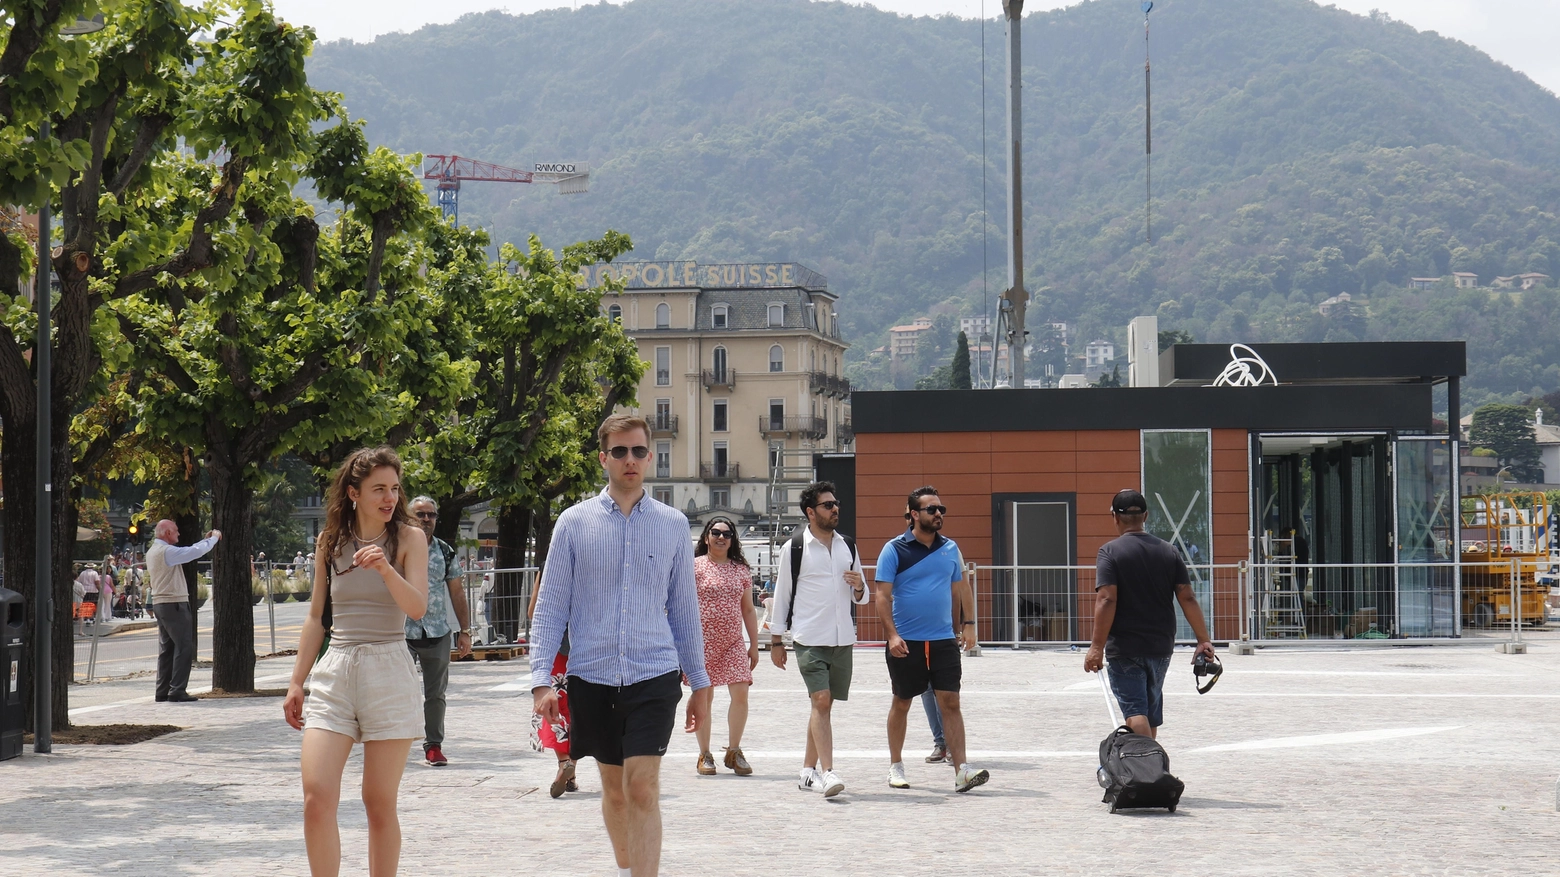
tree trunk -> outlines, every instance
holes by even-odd
[[[497,542],[494,570],[520,569],[526,565],[525,550],[532,522],[531,510],[515,506],[504,506],[499,509]],[[495,572],[493,609],[495,631],[511,643],[518,639],[519,619],[526,613],[524,577],[521,573],[509,573]]]
[[[213,688],[231,692],[248,693],[253,691],[255,662],[251,572],[253,495],[242,479],[242,467],[213,455],[207,464],[211,477],[213,526],[223,533],[213,552]]]
[[[77,516],[69,487],[73,478],[73,450],[68,433],[74,404],[69,400],[61,400],[58,381],[52,407],[50,516],[52,533],[51,545],[53,600],[51,629],[52,663],[52,726],[54,730],[69,729],[69,692],[74,680],[74,623],[71,610],[73,603],[73,575],[71,563],[76,545]]]
[[[435,528],[435,536],[454,546],[458,546],[460,524],[466,507],[458,503],[441,500],[438,507],[439,519]]]
[[[26,644],[19,664],[17,689],[24,709],[26,730],[34,730],[34,702],[33,688],[37,614],[41,608],[36,596],[34,539],[35,529],[35,425],[32,408],[24,412],[12,411],[4,421],[5,432],[0,444],[0,482],[5,485],[5,501],[0,507],[3,518],[5,552],[3,569],[5,586],[20,593],[26,602]]]
[[[534,562],[538,570],[544,568],[549,551],[556,520],[552,514],[552,508],[548,506],[536,512],[534,525],[535,533],[535,543]]]

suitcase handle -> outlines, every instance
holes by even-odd
[[[1108,717],[1113,729],[1125,726],[1124,716],[1118,720],[1116,699],[1106,679],[1107,669],[1103,663],[1101,668],[1098,672],[1100,682],[1106,701]]]

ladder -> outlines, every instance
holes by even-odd
[[[1286,538],[1275,538],[1271,530],[1264,534],[1263,544],[1266,561],[1259,612],[1263,638],[1306,638],[1303,597],[1303,570],[1297,568],[1293,534]]]

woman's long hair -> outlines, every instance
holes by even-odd
[[[383,446],[376,448],[362,448],[350,453],[334,475],[327,494],[325,525],[320,536],[319,554],[315,561],[333,564],[338,551],[352,536],[356,514],[348,494],[348,487],[360,489],[363,482],[376,468],[388,466],[394,470],[399,481],[403,468],[398,455],[392,448]],[[414,525],[403,489],[400,493],[395,511],[387,526],[387,541],[384,553],[393,565],[397,562],[400,525]]]
[[[737,537],[738,531],[734,523],[723,517],[716,517],[707,522],[698,540],[695,550],[695,556],[705,556],[708,552],[708,538],[711,528],[716,524],[725,524],[733,537],[729,540],[728,559],[737,564],[751,568],[743,555],[741,544]]]

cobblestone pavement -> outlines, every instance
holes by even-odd
[[[1098,741],[1108,731],[1103,695],[1077,652],[992,650],[965,662],[965,707],[975,763],[992,770],[991,783],[967,795],[953,794],[951,769],[921,762],[930,742],[919,706],[912,712],[906,764],[913,789],[898,792],[885,785],[887,679],[879,651],[861,651],[851,699],[835,708],[836,763],[848,790],[831,801],[795,788],[807,705],[796,671],[780,672],[764,657],[757,672],[745,749],[757,771],[751,778],[696,776],[694,738],[677,731],[662,773],[666,875],[1179,874],[1560,874],[1556,796],[1560,642],[1540,641],[1528,655],[1496,655],[1487,646],[1308,651],[1268,649],[1250,657],[1226,657],[1227,673],[1212,694],[1198,696],[1182,651],[1169,679],[1163,742],[1187,788],[1180,810],[1108,815],[1094,779]],[[10,875],[305,875],[297,769],[299,736],[282,722],[279,698],[210,700],[188,705],[151,703],[149,678],[78,687],[73,693],[74,722],[171,722],[188,730],[130,747],[55,746],[55,754],[0,762],[0,872]],[[403,874],[520,875],[615,874],[599,813],[599,777],[588,761],[581,769],[581,792],[553,801],[545,792],[555,761],[528,748],[529,702],[520,661],[454,666],[446,769],[410,765],[402,786]],[[347,875],[367,872],[362,804],[351,798],[362,762],[354,755],[341,808]],[[259,666],[260,687],[283,685],[290,663],[272,660]],[[716,748],[723,744],[726,697],[716,695]]]

